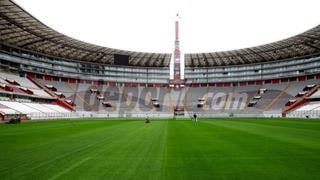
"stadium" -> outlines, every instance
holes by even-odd
[[[320,25],[295,36],[271,43],[248,48],[227,51],[200,53],[182,53],[180,49],[179,28],[179,14],[175,22],[174,48],[171,53],[155,53],[132,51],[97,45],[81,41],[60,33],[44,24],[12,0],[0,0],[0,147],[2,151],[0,157],[0,179],[258,179],[320,179],[320,173],[320,121],[320,36]]]

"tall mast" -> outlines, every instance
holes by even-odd
[[[175,24],[175,41],[174,58],[174,80],[179,80],[181,79],[180,68],[180,49],[179,32],[179,16],[177,13]]]
[[[184,87],[182,78],[181,77],[181,53],[180,49],[179,32],[179,22],[180,18],[178,14],[176,15],[175,28],[175,38],[174,45],[175,45],[173,57],[173,69],[174,67],[173,74],[173,79],[170,84],[176,88]]]

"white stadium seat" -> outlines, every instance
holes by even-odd
[[[74,116],[76,116],[76,114],[58,105],[51,104],[33,103],[20,102],[10,101],[0,101],[0,112],[2,112],[6,114],[16,114],[20,113],[29,115],[32,119],[41,119],[64,118]]]

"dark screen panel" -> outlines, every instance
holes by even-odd
[[[129,56],[126,55],[114,54],[114,64],[117,65],[129,65]]]

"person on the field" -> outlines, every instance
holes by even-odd
[[[150,119],[149,119],[148,115],[146,115],[145,122],[146,123],[150,123]]]
[[[197,114],[195,113],[194,112],[193,118],[195,122],[198,122]]]

